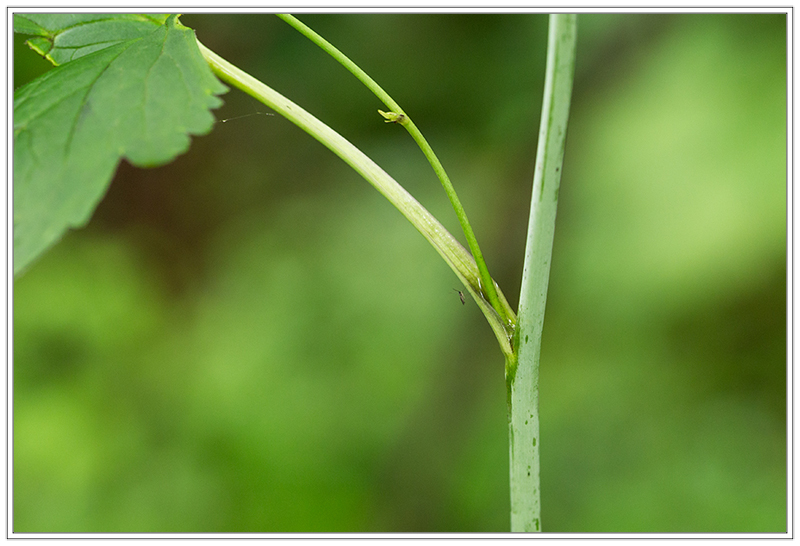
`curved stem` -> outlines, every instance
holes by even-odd
[[[281,19],[297,30],[339,62],[371,91],[391,110],[400,114],[405,114],[401,107],[365,72],[334,46],[327,41],[309,27],[290,14],[275,14]]]
[[[314,31],[290,14],[276,14],[280,18],[304,35],[339,62],[379,98],[392,112],[380,112],[387,120],[400,124],[406,129],[418,145],[429,162],[440,181],[454,209],[478,268],[481,281],[479,291],[495,310],[501,316],[508,322],[512,322],[513,312],[507,302],[501,300],[495,285],[491,278],[483,256],[465,211],[444,168],[425,138],[409,116],[391,96],[386,92],[367,74],[343,53]]]
[[[336,154],[369,182],[395,206],[420,232],[430,242],[456,274],[475,300],[492,328],[505,355],[511,354],[511,337],[517,320],[510,307],[506,307],[509,316],[501,316],[483,297],[478,266],[472,256],[431,214],[388,174],[347,140],[301,107],[219,56],[197,41],[200,52],[220,79],[238,88],[271,108],[308,133]],[[501,301],[506,302],[495,283]]]

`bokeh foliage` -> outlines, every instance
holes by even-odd
[[[458,300],[455,277],[418,233],[368,185],[319,144],[277,116],[254,115],[220,124],[174,163],[151,171],[123,165],[88,228],[70,234],[14,284],[14,531],[504,531],[508,529],[507,432],[502,355],[475,305]],[[786,19],[780,15],[581,15],[579,19],[578,65],[557,225],[541,370],[542,505],[544,531],[786,531]],[[300,17],[362,66],[405,107],[437,150],[469,213],[490,267],[511,301],[517,300],[543,77],[546,17],[538,15],[308,15]],[[456,234],[457,224],[435,177],[402,129],[382,123],[375,98],[331,59],[272,15],[183,15],[205,45],[285,94],[336,128],[396,177]],[[15,41],[15,87],[46,68],[34,53]],[[241,93],[230,92],[217,117],[231,118],[265,109]]]

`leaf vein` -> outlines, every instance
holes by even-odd
[[[150,129],[148,117],[148,110],[147,105],[149,93],[149,89],[151,74],[154,67],[163,56],[167,38],[170,31],[169,27],[167,27],[162,40],[160,52],[148,68],[144,80],[143,105],[143,118],[145,134],[146,135],[150,134]]]
[[[139,40],[134,40],[125,47],[119,49],[120,50],[102,70],[98,74],[91,83],[87,84],[86,91],[79,107],[76,115],[71,125],[65,149],[65,155],[68,155],[71,148],[72,142],[80,120],[85,114],[88,104],[88,97],[98,80],[103,76],[119,57],[132,45]]]

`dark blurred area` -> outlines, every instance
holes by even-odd
[[[253,99],[231,89],[210,135],[194,138],[190,151],[165,167],[143,171],[123,163],[88,227],[70,233],[14,283],[13,532],[501,532],[509,529],[507,425],[502,355],[476,304],[459,302],[457,278],[416,230],[369,185],[322,145],[277,115]],[[787,523],[786,352],[786,18],[782,15],[585,15],[579,17],[578,59],[556,234],[541,363],[541,467],[544,532],[785,532]],[[303,15],[298,17],[347,54],[403,105],[437,152],[460,195],[494,276],[515,308],[519,292],[543,85],[547,24],[546,15]],[[184,14],[181,19],[205,45],[321,118],[385,168],[463,241],[455,216],[437,179],[407,133],[377,115],[382,103],[325,53],[273,15]],[[15,36],[14,87],[20,86],[49,67]]]

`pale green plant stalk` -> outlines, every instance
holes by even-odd
[[[388,174],[346,139],[295,103],[225,60],[198,41],[198,47],[216,75],[222,80],[245,92],[271,108],[311,135],[336,154],[369,182],[395,206],[422,234],[434,247],[445,260],[474,298],[493,330],[504,354],[511,355],[511,337],[516,320],[516,316],[496,283],[491,281],[504,315],[499,314],[485,298],[478,267],[472,256],[431,214]]]
[[[492,306],[506,321],[508,326],[512,327],[513,315],[508,314],[498,295],[472,228],[467,218],[466,213],[444,168],[431,147],[411,118],[385,90],[341,51],[292,15],[286,14],[276,14],[282,19],[338,61],[371,91],[389,108],[390,112],[378,111],[388,122],[393,122],[405,127],[425,155],[441,183],[455,211],[480,273],[482,294]]]
[[[506,358],[506,379],[508,390],[511,521],[511,531],[541,531],[539,435],[539,363],[542,333],[553,243],[558,196],[565,145],[575,63],[576,14],[550,15],[549,25],[546,75],[525,256],[520,299],[519,315],[512,356]]]

